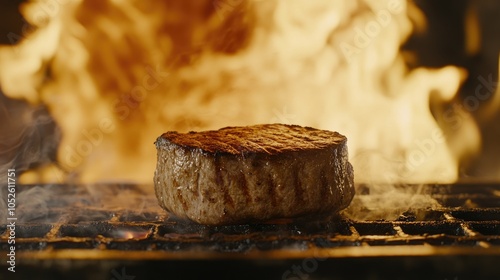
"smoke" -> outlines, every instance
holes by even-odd
[[[151,189],[134,185],[123,185],[111,184],[90,184],[86,185],[80,184],[76,185],[72,184],[16,185],[16,199],[15,216],[19,223],[74,223],[96,221],[109,221],[119,214],[121,218],[126,219],[128,215],[132,215],[135,220],[142,218],[151,218],[151,213],[160,214],[164,212],[159,206]],[[0,219],[5,220],[7,212],[6,201],[6,188],[2,188],[0,204]]]
[[[16,185],[15,190],[15,206],[13,207],[15,215],[11,216],[17,218],[18,223],[41,222],[46,222],[49,215],[49,211],[51,198],[57,197],[56,193],[52,192],[50,187],[42,187],[38,186],[32,187],[28,187]],[[0,202],[0,206],[2,209],[0,212],[0,218],[3,222],[7,217],[7,206],[5,205],[7,200],[7,187],[2,187],[2,197]]]
[[[357,193],[350,205],[343,213],[348,217],[355,220],[378,220],[382,219],[389,220],[396,220],[404,211],[423,209],[432,209],[440,207],[440,203],[431,197],[424,185],[410,185],[378,184],[366,184],[357,186]]]
[[[0,91],[0,118],[2,121],[0,125],[0,182],[6,182],[7,169],[15,169],[18,175],[27,170],[51,163],[56,161],[57,148],[61,137],[61,134],[54,120],[53,120],[44,106],[32,106],[22,100],[9,99]]]

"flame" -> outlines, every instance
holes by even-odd
[[[133,239],[134,237],[134,235],[130,232],[126,232],[124,235],[124,239]]]
[[[25,37],[19,45],[0,48],[0,84],[7,95],[47,105],[63,132],[58,154],[58,162],[65,174],[84,182],[115,180],[123,181],[150,182],[156,161],[153,140],[164,131],[214,129],[224,126],[274,122],[287,122],[339,131],[348,136],[350,153],[358,182],[449,182],[457,179],[459,161],[464,155],[478,152],[480,141],[479,131],[466,110],[446,110],[454,101],[465,71],[451,65],[440,69],[408,69],[400,52],[400,46],[412,32],[411,13],[417,18],[422,17],[412,4],[401,0],[351,0],[187,1],[61,1],[33,1],[23,6],[23,12],[36,31]],[[61,171],[54,166],[24,174],[24,182],[61,180]],[[437,117],[431,110],[431,105],[439,109]]]
[[[147,237],[150,232],[149,230],[139,231],[137,231],[137,228],[135,231],[125,230],[117,229],[119,230],[112,231],[111,235],[118,238],[130,240],[128,239],[143,239]]]

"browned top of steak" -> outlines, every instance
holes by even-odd
[[[244,127],[227,127],[217,130],[198,132],[181,133],[175,132],[168,132],[159,137],[177,145],[188,148],[194,149],[198,148],[209,153],[227,153],[231,154],[254,153],[263,153],[271,155],[294,151],[324,149],[330,146],[335,146],[343,143],[347,140],[346,137],[336,132],[295,125],[275,124],[263,124]]]

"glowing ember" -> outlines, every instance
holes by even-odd
[[[139,231],[136,229],[132,229],[128,230],[124,229],[118,229],[112,232],[111,231],[111,236],[115,238],[125,239],[129,240],[130,239],[143,239],[147,238],[148,235],[151,234],[151,230]]]
[[[213,129],[225,126],[275,122],[287,122],[339,131],[348,136],[351,161],[354,165],[358,182],[448,182],[457,179],[458,163],[463,155],[477,151],[480,141],[478,129],[464,110],[436,117],[431,114],[430,104],[440,106],[451,102],[465,73],[458,68],[449,66],[442,69],[407,69],[399,51],[400,46],[412,31],[408,13],[417,11],[406,0],[332,0],[215,1],[55,1],[49,10],[43,0],[24,5],[26,19],[39,29],[16,47],[0,49],[0,83],[8,96],[46,104],[64,133],[57,156],[61,167],[82,181],[125,180],[150,183],[155,163],[154,139],[166,130],[188,130]],[[61,174],[51,167],[25,174],[23,180],[61,181]],[[457,127],[455,120],[460,117],[462,121]]]

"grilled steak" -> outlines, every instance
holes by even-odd
[[[154,179],[156,195],[162,207],[177,216],[187,218],[202,224],[217,225],[264,221],[279,218],[291,218],[312,215],[327,215],[332,214],[348,206],[354,195],[353,170],[348,160],[346,137],[336,132],[292,125],[274,124],[240,127],[228,127],[213,131],[181,133],[173,132],[164,133],[155,142],[158,154]]]

